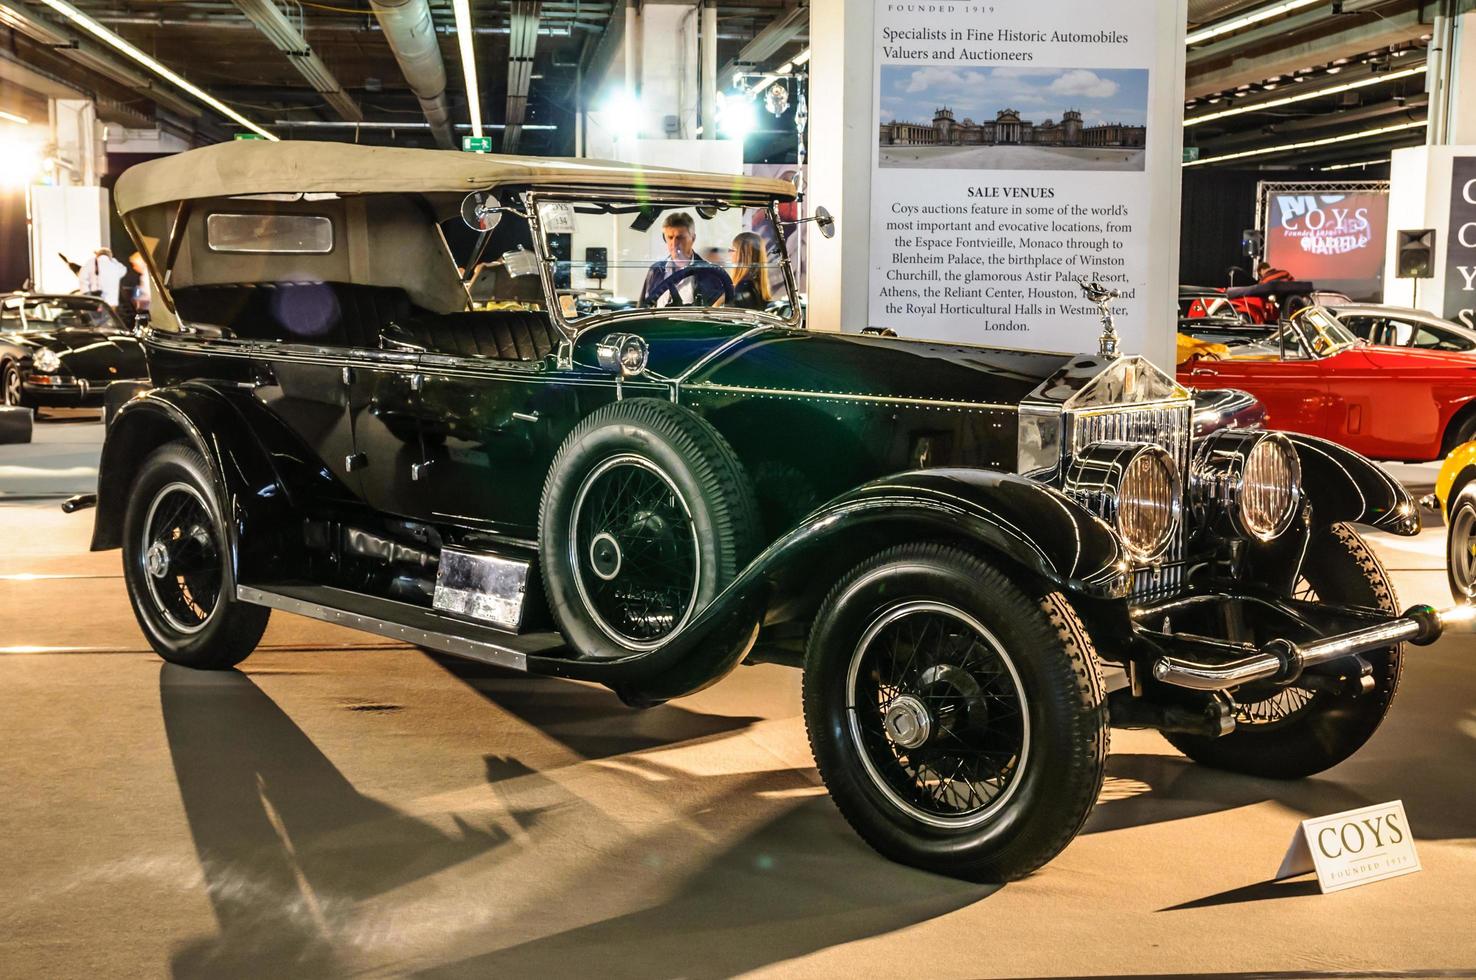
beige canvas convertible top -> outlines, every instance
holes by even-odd
[[[795,186],[777,179],[693,172],[588,159],[527,157],[305,141],[230,141],[131,166],[119,177],[114,192],[117,209],[125,215],[151,206],[184,200],[272,193],[337,193],[341,194],[466,192],[501,185],[537,184],[617,190],[671,190],[743,197],[794,199]]]

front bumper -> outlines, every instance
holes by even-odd
[[[91,381],[63,375],[32,375],[25,376],[22,385],[22,395],[25,403],[45,407],[90,407],[103,405],[106,391],[109,385],[126,380],[148,380],[110,378],[105,380]]]
[[[1446,633],[1476,633],[1476,606],[1461,605],[1442,611],[1426,605],[1412,607],[1400,616],[1389,616],[1380,611],[1285,599],[1200,595],[1136,612],[1137,622],[1171,621],[1174,615],[1202,603],[1215,603],[1244,615],[1253,610],[1262,621],[1279,617],[1284,636],[1276,636],[1259,644],[1237,643],[1191,633],[1154,630],[1138,624],[1134,637],[1146,655],[1136,662],[1146,664],[1153,679],[1167,685],[1199,691],[1224,691],[1250,684],[1291,685],[1306,672],[1368,652],[1407,642],[1422,646],[1433,643]]]

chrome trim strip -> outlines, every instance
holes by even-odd
[[[299,599],[246,586],[238,586],[235,593],[238,601],[259,605],[354,629],[494,665],[527,672],[527,654],[508,648],[443,633],[405,626]]]
[[[886,404],[911,405],[943,409],[970,410],[997,410],[1013,412],[1019,407],[1013,404],[968,402],[906,397],[789,389],[773,389],[702,382],[687,384],[687,390],[712,391],[728,393],[768,395],[806,399],[852,401]]]
[[[752,337],[770,331],[774,327],[767,325],[761,325],[750,329],[730,339],[726,342],[716,347],[700,358],[674,379],[677,384],[685,383],[687,379],[719,357],[733,349]]]

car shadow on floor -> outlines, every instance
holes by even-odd
[[[425,970],[418,977],[448,980],[463,978],[589,975],[649,978],[716,978],[733,976],[835,946],[897,931],[950,913],[988,898],[999,889],[932,875],[886,861],[869,850],[841,821],[828,799],[814,796],[795,802],[765,803],[781,812],[704,863],[658,904]],[[683,830],[668,829],[630,844],[635,853],[684,853],[694,845]],[[621,873],[618,855],[605,867],[593,862],[587,877],[604,878]],[[787,774],[775,771],[752,783],[749,791],[786,782]]]
[[[673,703],[650,709],[633,709],[623,704],[612,692],[600,686],[526,674],[440,654],[426,653],[440,667],[492,703],[565,746],[587,761],[720,737],[745,729],[763,719],[756,716],[727,716],[694,711]]]
[[[239,671],[205,672],[165,664],[160,673],[161,708],[173,765],[204,881],[220,934],[193,941],[176,951],[172,964],[175,977],[266,976],[320,976],[337,972],[330,938],[359,902],[483,854],[507,842],[505,831],[461,826],[460,833],[448,833],[358,791],[278,705]]]

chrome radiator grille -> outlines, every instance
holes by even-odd
[[[1093,442],[1112,441],[1157,445],[1172,456],[1178,469],[1181,491],[1187,502],[1191,428],[1192,402],[1173,402],[1106,410],[1094,409],[1077,413],[1071,431],[1071,443],[1065,448],[1068,456]],[[1134,599],[1150,599],[1173,595],[1183,588],[1187,542],[1187,530],[1182,520],[1172,542],[1160,557],[1136,570],[1132,595]]]

